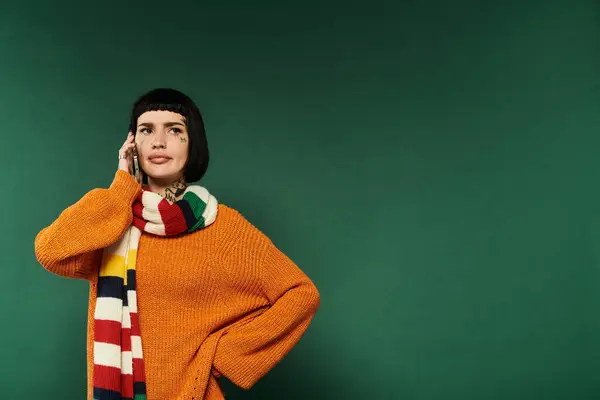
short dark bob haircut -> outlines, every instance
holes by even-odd
[[[190,98],[181,92],[177,90],[169,88],[158,88],[150,91],[140,97],[134,104],[131,111],[130,130],[135,136],[137,129],[137,123],[139,116],[148,111],[156,111],[160,110],[178,113],[184,117],[189,136],[188,160],[184,168],[184,175],[186,182],[195,182],[200,180],[205,174],[208,168],[209,160],[209,152],[204,123],[200,110]],[[144,180],[148,178],[145,175]]]

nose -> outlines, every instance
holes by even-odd
[[[153,149],[162,148],[162,149],[166,148],[166,140],[165,133],[161,130],[157,130],[156,134],[154,135],[152,140],[151,145]]]

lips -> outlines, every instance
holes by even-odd
[[[154,164],[163,164],[171,160],[170,158],[156,157],[149,160],[149,161]]]
[[[158,164],[163,164],[171,160],[171,159],[172,158],[165,154],[161,153],[156,153],[158,154],[153,154],[148,157],[148,158],[151,163]]]

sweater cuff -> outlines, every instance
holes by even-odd
[[[127,172],[120,169],[118,169],[116,173],[113,181],[109,188],[109,190],[117,194],[119,197],[127,200],[129,204],[133,204],[133,203],[136,198],[142,191],[141,187],[137,181],[136,181],[134,176]]]

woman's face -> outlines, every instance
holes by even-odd
[[[181,177],[188,158],[189,136],[184,117],[178,113],[167,111],[149,111],[144,113],[138,118],[135,137],[140,165],[146,175],[151,178],[158,180],[175,180]]]

